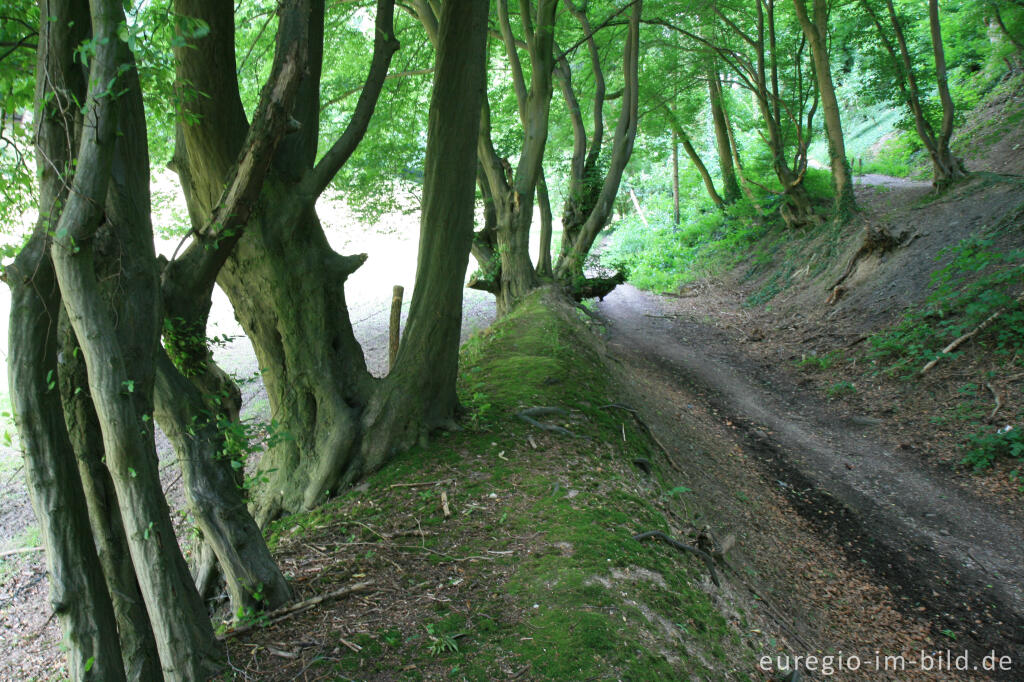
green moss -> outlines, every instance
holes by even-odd
[[[571,309],[543,291],[530,296],[519,309],[465,345],[459,388],[463,402],[483,414],[466,422],[464,430],[403,455],[356,490],[351,490],[318,510],[281,519],[268,529],[273,543],[320,542],[318,535],[343,526],[345,536],[372,544],[378,539],[361,524],[380,530],[407,523],[433,532],[409,545],[410,563],[401,579],[404,589],[437,592],[438,571],[463,584],[480,586],[462,601],[421,599],[413,624],[385,625],[372,636],[359,640],[359,654],[341,646],[338,662],[325,663],[326,669],[357,677],[491,679],[524,669],[529,679],[685,679],[704,672],[705,663],[721,659],[736,637],[701,586],[706,570],[694,559],[658,543],[643,544],[631,539],[636,532],[669,528],[658,506],[675,503],[662,493],[681,482],[643,475],[631,463],[635,457],[655,458],[646,436],[619,411],[605,409],[615,389],[592,336]],[[514,416],[525,406],[558,406],[570,412],[565,421],[577,437],[558,436],[537,430]],[[443,520],[439,513],[439,489],[390,486],[394,484],[455,478],[452,519]],[[483,556],[486,560],[453,564],[451,557]],[[678,654],[682,650],[700,652],[694,660]],[[352,567],[339,564],[337,580]],[[535,449],[528,444],[528,436],[541,444]]]

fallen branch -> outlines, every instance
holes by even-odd
[[[432,481],[409,483],[398,483],[390,485],[390,488],[410,488],[432,486],[450,483],[454,482],[454,479],[448,478],[449,479],[444,479]]]
[[[263,622],[258,622],[231,629],[219,636],[221,641],[250,631],[259,627],[268,627],[295,616],[308,610],[326,601],[338,599],[353,594],[367,591],[375,586],[373,581],[365,581],[347,586],[282,608],[265,615]]]
[[[991,383],[986,383],[985,385],[992,394],[994,398],[995,404],[994,408],[987,417],[989,421],[993,420],[995,416],[1002,407],[1002,403],[999,395],[994,388]]]
[[[31,553],[43,551],[44,547],[40,546],[31,547],[8,550],[0,553],[0,558],[5,558],[14,555]]]
[[[959,337],[944,348],[939,356],[930,361],[921,369],[919,374],[923,375],[938,363],[941,358],[947,354],[951,353],[963,344],[974,337],[989,326],[1009,308],[1009,306],[1005,306],[994,312],[971,331]],[[1014,303],[1021,303],[1024,299],[1024,291],[1014,301]]]
[[[720,586],[720,584],[712,557],[706,552],[695,547],[677,541],[661,531],[654,530],[641,533],[633,536],[634,540],[641,541],[648,538],[656,538],[661,540],[673,547],[681,551],[691,553],[697,556],[703,561],[709,572],[712,580],[716,586]]]
[[[468,561],[480,560],[487,561],[493,561],[493,558],[484,556],[474,555],[463,557],[456,557],[430,548],[422,545],[414,545],[410,546],[404,545],[395,545],[396,549],[404,551],[425,551],[429,553],[457,563]]]
[[[542,423],[534,417],[553,415],[568,416],[568,414],[564,409],[553,407],[533,407],[521,411],[516,414],[518,418],[527,423],[540,429],[563,435],[576,436],[573,432],[563,427],[556,425]]]

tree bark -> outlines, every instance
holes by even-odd
[[[245,462],[232,460],[232,453],[227,452],[223,430],[227,415],[211,411],[201,391],[181,374],[165,354],[159,351],[156,357],[155,389],[155,415],[177,452],[187,502],[205,543],[212,549],[225,578],[233,612],[239,614],[279,608],[291,598],[291,591],[270,553],[259,528],[248,511],[233,465],[241,467]]]
[[[740,198],[740,191],[733,159],[733,153],[725,111],[725,107],[720,78],[717,67],[708,69],[709,103],[716,140],[716,145],[723,182],[724,204],[732,204]]]
[[[159,482],[149,403],[152,386],[152,349],[158,334],[155,259],[148,214],[139,222],[132,222],[135,207],[148,207],[148,186],[142,196],[125,197],[120,191],[135,182],[138,168],[123,161],[138,161],[148,171],[148,158],[114,150],[138,144],[140,133],[145,152],[145,130],[133,127],[143,120],[140,93],[127,47],[118,39],[118,25],[125,20],[119,1],[91,0],[92,34],[96,50],[92,59],[86,108],[92,125],[83,126],[70,193],[60,213],[50,254],[70,323],[79,340],[89,376],[89,390],[102,431],[106,461],[116,492],[131,554],[150,617],[165,679],[202,680],[214,670],[219,651],[205,609],[192,583],[176,541]],[[103,226],[112,236],[113,245],[119,248],[126,296],[115,320],[97,281],[95,268]],[[115,98],[119,83],[126,85],[122,95]]]
[[[967,172],[962,160],[953,155],[950,144],[954,128],[954,104],[949,90],[939,12],[938,0],[929,0],[929,25],[935,63],[937,87],[942,107],[942,119],[939,133],[936,140],[936,153],[933,157],[933,164],[942,170],[942,177],[935,182],[937,190],[943,190],[956,181],[966,176]]]
[[[461,328],[463,282],[473,237],[473,219],[477,168],[475,136],[465,134],[479,127],[481,105],[485,96],[485,69],[487,5],[476,0],[447,0],[440,14],[434,86],[429,113],[418,263],[408,320],[395,366],[371,400],[363,416],[363,461],[367,469],[377,469],[395,452],[415,444],[432,429],[452,424],[459,404],[455,389]]]
[[[60,311],[60,297],[46,249],[47,234],[52,227],[47,218],[41,218],[32,238],[6,272],[11,291],[9,375],[12,401],[25,457],[25,471],[30,494],[45,549],[50,603],[60,622],[67,647],[67,668],[70,679],[124,680],[125,676],[115,616],[93,541],[85,495],[63,419],[60,397],[54,385],[57,372],[56,320]],[[43,28],[44,33],[67,26],[65,22],[52,22]],[[48,185],[46,165],[39,164],[45,174],[41,184]],[[59,162],[61,157],[51,155],[49,159]]]
[[[538,261],[536,270],[539,277],[550,279],[553,275],[551,255],[551,249],[553,225],[553,218],[547,184],[543,172],[542,172],[537,189],[541,220]]]
[[[672,136],[672,180],[673,212],[673,224],[678,227],[680,223],[680,194],[679,173],[678,136],[674,130]]]
[[[124,666],[128,680],[142,681],[160,678],[159,656],[133,565],[125,559],[130,553],[110,474],[104,463],[104,453],[101,429],[89,394],[87,372],[80,348],[65,313],[62,309],[58,329],[60,344],[60,391],[65,421],[85,493],[93,537],[116,617]],[[116,272],[106,274],[116,281]]]
[[[835,209],[838,214],[844,215],[856,209],[854,198],[851,168],[846,153],[839,106],[832,79],[828,45],[828,10],[825,0],[813,0],[813,19],[808,15],[805,0],[793,0],[796,13],[804,34],[810,45],[823,112],[835,198]]]

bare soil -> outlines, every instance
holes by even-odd
[[[1005,359],[968,345],[965,355],[942,363],[920,381],[900,381],[870,371],[859,347],[868,334],[885,326],[928,296],[930,273],[942,264],[941,250],[986,225],[1020,218],[1024,190],[1014,177],[978,177],[934,201],[928,184],[870,175],[857,183],[861,213],[829,245],[824,237],[810,247],[810,262],[836,248],[831,264],[812,277],[809,266],[766,305],[750,307],[748,301],[769,282],[769,274],[734,273],[728,278],[691,285],[675,296],[658,297],[627,286],[618,288],[600,305],[612,350],[637,388],[632,398],[679,461],[707,501],[708,524],[739,535],[742,558],[780,598],[775,604],[784,630],[797,635],[795,643],[860,653],[891,650],[970,651],[975,662],[991,651],[1014,658],[1014,671],[1004,679],[1020,679],[1024,658],[1024,522],[1019,485],[1006,475],[1006,463],[987,476],[976,476],[958,466],[965,434],[954,425],[937,428],[935,419],[961,403],[964,382],[990,383],[1001,396],[1002,418],[1012,423],[1021,408],[1021,377]],[[904,247],[861,260],[845,283],[846,293],[835,306],[825,303],[832,285],[859,246],[865,225],[883,223],[895,235],[903,233]],[[797,360],[833,351],[842,359],[833,368],[801,372]],[[856,386],[854,394],[838,398],[828,392],[840,380]],[[757,502],[755,514],[735,500],[738,495]]]

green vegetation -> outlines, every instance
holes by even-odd
[[[590,335],[574,311],[543,290],[530,296],[516,311],[465,345],[459,391],[465,403],[481,413],[464,430],[402,457],[358,488],[311,512],[283,518],[271,525],[271,544],[281,551],[295,541],[344,547],[346,542],[360,542],[358,561],[337,568],[340,577],[379,559],[366,548],[395,557],[384,536],[391,528],[422,528],[425,536],[403,544],[405,557],[420,555],[426,562],[402,562],[401,580],[412,598],[427,580],[433,593],[479,585],[453,599],[419,607],[376,632],[352,641],[365,648],[359,654],[343,647],[339,661],[316,664],[333,675],[362,676],[394,669],[396,660],[415,667],[409,678],[454,672],[468,679],[492,679],[500,670],[527,671],[529,677],[551,679],[626,678],[640,680],[687,678],[715,666],[750,658],[737,647],[739,636],[718,611],[705,590],[706,570],[697,560],[663,545],[635,543],[630,536],[652,528],[670,532],[664,509],[686,517],[685,506],[675,500],[689,490],[656,465],[650,479],[631,464],[636,456],[658,460],[650,442],[621,411],[604,409],[616,393]],[[568,415],[557,419],[576,436],[549,434],[516,419],[515,412],[534,406],[561,407]],[[440,517],[438,488],[391,487],[396,483],[449,479],[452,519]]]
[[[658,292],[669,292],[695,280],[716,274],[738,263],[757,239],[764,234],[765,228],[749,202],[741,200],[723,212],[716,211],[703,204],[691,205],[680,226],[672,224],[670,204],[663,197],[651,204],[648,216],[649,227],[636,215],[627,216],[615,226],[602,257],[603,263],[611,267],[623,269],[628,273],[629,281],[636,286]]]
[[[949,261],[932,274],[933,290],[922,307],[909,312],[894,326],[870,337],[871,358],[886,372],[896,376],[911,377],[928,362],[942,355],[942,349],[952,341],[985,325],[973,340],[1007,361],[1013,361],[1024,348],[1024,304],[1018,295],[1024,285],[1024,249],[1005,250],[997,245],[999,229],[967,238],[939,255]],[[950,355],[954,356],[960,352],[954,350]]]
[[[991,467],[999,457],[1003,457],[1024,460],[1024,433],[1021,429],[1010,426],[1005,426],[993,431],[989,429],[982,430],[968,437],[964,456],[962,463],[977,471]],[[1018,473],[1014,472],[1015,478]]]

